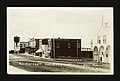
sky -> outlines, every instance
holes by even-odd
[[[64,38],[76,38],[81,39],[82,45],[82,47],[90,47],[90,43],[92,38],[96,35],[102,24],[102,15],[103,17],[103,23],[108,22],[108,24],[111,28],[112,27],[113,19],[113,8],[111,7],[7,7],[7,35],[8,47],[9,49],[13,49],[14,47],[14,41],[13,37],[15,36],[19,36],[20,37],[20,41],[28,41],[29,38],[59,38],[57,37]]]

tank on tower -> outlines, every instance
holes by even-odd
[[[16,36],[14,38],[14,48],[16,53],[18,53],[18,44],[20,40],[20,37]]]

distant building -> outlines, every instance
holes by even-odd
[[[20,48],[23,48],[28,47],[28,42],[20,42]]]
[[[29,46],[30,48],[29,53],[32,54],[30,53],[35,54],[35,51],[39,49],[39,39],[35,39],[33,38],[29,40]]]
[[[53,38],[47,38],[43,39],[35,39],[36,41],[35,45],[36,49],[36,55],[39,56],[45,57],[58,58],[67,57],[82,58],[80,57],[85,58],[93,58],[92,51],[91,52],[90,48],[85,48],[88,50],[85,50],[81,51],[81,39],[67,39]],[[41,53],[38,53],[39,52]]]
[[[20,42],[20,53],[25,53],[25,48],[28,47],[29,43],[27,42]]]
[[[35,55],[36,56],[44,57],[45,59],[45,57],[48,58],[64,58],[62,57],[68,58],[66,57],[73,58],[91,58],[91,59],[93,58],[93,54],[91,50],[89,49],[91,48],[81,48],[81,39],[69,39],[53,38],[37,39],[32,38],[32,39],[29,40],[29,42],[20,42],[21,53],[26,53],[24,52]]]
[[[50,46],[49,45],[51,44],[48,45],[48,39],[35,39],[33,38],[29,40],[29,44],[28,48],[30,48],[28,51],[27,49],[28,53],[33,54],[37,56],[43,57],[48,56],[48,53],[47,53],[50,49],[49,50]],[[49,44],[50,43],[52,42],[49,42]],[[47,47],[49,46],[49,48]]]
[[[110,26],[109,28],[108,23],[104,23],[106,24],[102,25],[96,36],[94,38],[92,43],[93,45],[92,44],[93,56],[93,60],[97,62],[100,62],[109,63],[111,59],[110,60],[111,54],[111,44],[112,40],[111,42],[112,35],[111,37]]]

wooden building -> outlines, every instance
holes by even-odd
[[[81,39],[69,39],[53,38],[46,38],[44,39],[31,39],[29,42],[29,46],[27,47],[26,48],[28,52],[28,53],[33,54],[37,56],[43,57],[46,58],[61,58],[63,57],[68,58],[66,57],[73,58],[93,58],[93,55],[91,50],[87,50],[89,49],[87,47],[86,50],[82,50],[81,45]]]
[[[63,56],[68,57],[78,57],[78,56],[81,51],[81,39],[62,39],[58,38],[60,39],[52,39],[51,42],[52,40],[52,44],[51,57],[54,58],[55,57],[56,58],[61,57],[65,57]]]

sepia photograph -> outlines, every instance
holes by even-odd
[[[113,32],[114,28],[113,13],[113,7],[6,7],[7,17],[7,74],[23,74],[21,75],[27,74],[31,75],[38,74],[43,74],[60,75],[64,74],[69,75],[114,75],[114,57]]]

